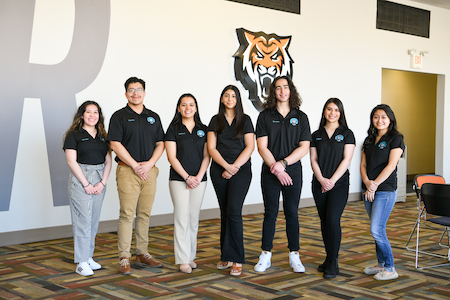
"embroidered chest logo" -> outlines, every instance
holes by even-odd
[[[148,123],[153,124],[155,123],[155,119],[152,117],[148,117],[147,119]]]
[[[197,136],[201,138],[205,136],[205,132],[202,130],[198,130],[197,132]]]
[[[291,118],[290,120],[290,124],[293,126],[297,126],[299,122],[297,118]]]
[[[104,137],[100,137],[100,141],[103,142],[105,141]]]
[[[293,61],[288,52],[288,48],[291,40],[291,36],[279,36],[275,34],[267,34],[263,32],[252,32],[242,28],[236,29],[240,46],[234,55],[235,61],[234,67],[236,80],[237,78],[249,92],[249,97],[257,111],[262,111],[262,104],[269,93],[269,87],[275,77],[286,75],[292,77],[293,72],[292,67]]]
[[[387,145],[388,144],[384,141],[382,142],[377,146],[381,149],[384,149]]]
[[[341,134],[340,134],[336,136],[335,139],[337,142],[342,142],[344,140],[344,136]]]

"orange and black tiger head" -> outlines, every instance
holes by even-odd
[[[257,110],[262,111],[262,104],[264,100],[268,95],[270,85],[275,77],[285,75],[291,77],[293,72],[292,67],[293,62],[287,50],[290,44],[291,36],[281,37],[275,34],[266,34],[263,32],[252,32],[241,28],[236,30],[240,46],[234,55],[235,59],[235,75],[237,80],[239,80],[250,93],[250,99]]]

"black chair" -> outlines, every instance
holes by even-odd
[[[408,251],[416,251],[415,247],[408,247],[416,231],[418,222],[420,218],[426,219],[426,211],[422,213],[423,208],[423,204],[421,194],[421,186],[426,183],[431,183],[446,184],[445,180],[442,176],[434,174],[420,174],[415,176],[414,181],[413,188],[416,193],[417,197],[417,201],[418,217],[415,223],[407,242],[405,246]],[[442,240],[445,230],[441,237]],[[441,239],[439,242],[441,246]]]
[[[444,226],[444,233],[447,233],[447,245],[443,247],[450,248],[450,238],[449,234],[450,222],[450,184],[444,184],[424,183],[421,188],[421,197],[424,204],[421,214],[426,213],[434,216],[426,219],[426,222],[433,223],[437,225]],[[419,270],[423,269],[450,265],[450,263],[441,264],[428,266],[419,268],[418,264],[419,252],[436,257],[444,259],[448,261],[450,258],[450,253],[446,255],[439,254],[435,252],[427,252],[419,251],[420,230],[420,226],[424,221],[419,216],[417,227],[416,252],[416,258],[415,267]],[[426,227],[441,231],[443,227],[436,228],[436,226],[428,226]],[[442,241],[443,236],[441,236]]]

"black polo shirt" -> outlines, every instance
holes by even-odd
[[[105,141],[103,137],[99,137],[98,133],[95,139],[84,129],[82,128],[79,130],[74,130],[69,132],[66,137],[63,148],[64,150],[69,149],[76,150],[77,154],[76,162],[83,164],[96,165],[105,163],[105,158],[109,149],[108,145]]]
[[[308,119],[306,114],[300,110],[296,109],[292,109],[284,118],[275,107],[263,110],[259,115],[256,128],[256,132],[257,138],[268,136],[268,149],[270,150],[276,161],[283,159],[290,155],[294,150],[298,148],[301,141],[311,141],[311,133]]]
[[[187,173],[193,175],[198,174],[204,157],[204,148],[207,138],[207,127],[202,124],[196,124],[191,133],[183,123],[181,122],[174,124],[170,124],[163,141],[172,141],[176,143],[176,156]],[[184,181],[184,179],[170,166],[170,175],[169,180]],[[206,181],[206,172],[205,174],[201,181]]]
[[[355,138],[353,132],[349,129],[344,128],[343,126],[339,126],[334,132],[330,139],[324,127],[322,127],[313,133],[312,138],[311,147],[316,147],[318,158],[318,163],[323,176],[326,178],[331,178],[344,158],[344,148],[346,144],[351,144],[355,145]],[[348,183],[349,177],[349,170],[347,170],[343,175],[335,184]],[[313,173],[313,179],[317,180],[314,175]]]
[[[107,140],[119,142],[125,147],[133,159],[139,162],[148,161],[152,156],[157,142],[163,141],[164,134],[159,115],[144,107],[142,114],[138,114],[130,108],[127,103],[127,106],[117,111],[112,115],[109,126],[108,136]],[[118,162],[121,160],[117,157],[114,159]]]
[[[226,120],[224,120],[224,129],[222,133],[217,135],[217,141],[216,148],[227,163],[232,164],[238,158],[241,153],[245,148],[245,143],[244,136],[240,138],[234,138],[235,134],[236,118],[235,118],[230,126]],[[250,133],[254,133],[254,128],[251,120],[249,116],[244,114],[244,135]],[[212,118],[208,127],[208,131],[213,132],[215,131],[218,115],[212,116]]]
[[[375,180],[376,178],[388,164],[390,152],[392,149],[401,148],[404,152],[405,148],[403,139],[403,135],[399,134],[391,137],[385,135],[381,137],[377,144],[373,143],[364,146],[363,150],[366,156],[367,172],[368,178],[371,180]],[[378,187],[377,191],[395,191],[397,188],[397,166],[389,177],[382,183]],[[363,182],[362,186],[363,190],[367,190]]]

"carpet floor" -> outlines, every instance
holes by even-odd
[[[417,271],[414,266],[415,253],[406,250],[405,245],[417,217],[416,199],[409,196],[406,202],[396,204],[388,223],[388,235],[394,252],[396,268],[400,276],[397,280],[377,281],[362,272],[365,267],[375,265],[376,259],[374,243],[369,230],[369,221],[362,201],[348,203],[342,218],[342,241],[339,259],[340,275],[330,280],[324,279],[316,267],[323,262],[325,255],[316,207],[299,208],[301,259],[306,268],[306,273],[294,273],[289,266],[284,216],[281,211],[278,219],[273,252],[272,267],[262,274],[252,270],[261,252],[260,245],[263,214],[244,215],[244,236],[246,255],[246,263],[241,276],[230,276],[227,270],[217,270],[216,265],[220,256],[219,236],[220,232],[220,219],[200,221],[198,240],[197,268],[190,274],[181,273],[174,264],[173,247],[173,225],[149,228],[150,253],[164,264],[163,268],[139,267],[132,262],[132,276],[118,275],[117,236],[115,232],[99,234],[97,240],[95,258],[103,267],[90,277],[83,277],[75,273],[75,265],[73,261],[73,242],[71,238],[26,244],[0,247],[0,299],[226,299],[411,299],[450,299],[450,266]],[[435,248],[443,228],[438,231],[421,228],[421,247],[446,254],[448,249]],[[420,265],[447,263],[447,260],[420,255]]]

